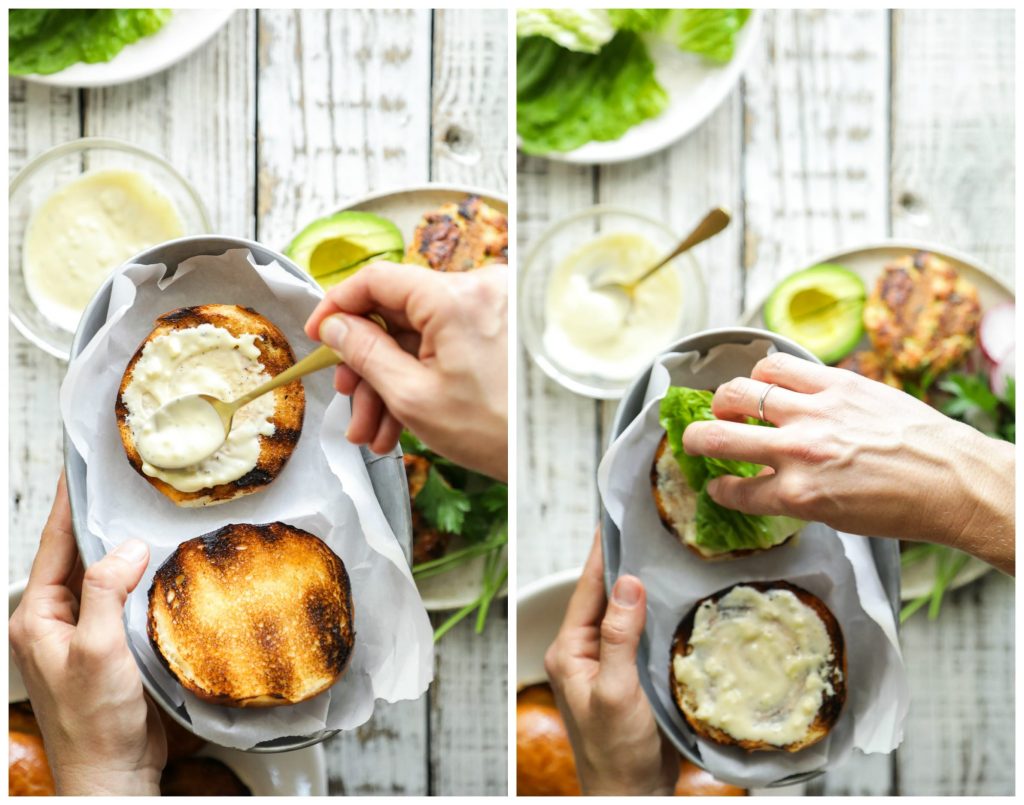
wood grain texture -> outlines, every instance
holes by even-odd
[[[336,210],[341,203],[369,192],[426,182],[429,177],[429,135],[431,62],[430,11],[291,10],[276,9],[259,12],[259,234],[261,241],[282,249],[301,226]]]
[[[894,11],[892,95],[892,235],[930,240],[975,254],[1012,286],[1015,272],[1014,189],[1014,16],[1012,11]],[[1013,793],[1015,781],[1014,590],[1013,581],[994,572],[945,601],[939,620],[931,623],[920,613],[903,626],[902,638],[914,699],[905,728],[908,738],[898,753],[900,793],[984,795]]]
[[[9,394],[9,579],[24,579],[28,574],[41,530],[51,506],[57,479],[62,467],[62,428],[57,396],[57,389],[66,369],[65,363],[42,352],[19,333],[13,325],[9,325],[9,381],[11,389],[24,389],[26,393]],[[76,90],[48,88],[9,78],[9,168],[12,175],[45,150],[80,136],[79,94]],[[20,255],[12,255],[8,270],[21,271]]]
[[[433,14],[433,48],[431,94],[430,179],[435,182],[472,185],[502,194],[507,194],[508,137],[507,66],[507,13],[503,10],[438,10]],[[508,793],[507,768],[508,620],[505,600],[494,603],[483,635],[475,634],[472,617],[462,622],[437,644],[435,656],[435,682],[429,693],[429,747],[430,793],[449,795],[502,795]],[[431,616],[435,627],[445,621],[446,613]]]

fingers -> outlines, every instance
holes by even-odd
[[[359,381],[352,395],[351,403],[352,407],[352,417],[346,432],[346,439],[355,444],[367,444],[373,439],[379,429],[384,408],[383,402],[375,390],[365,381]]]
[[[59,478],[53,504],[47,521],[42,531],[36,556],[33,562],[26,590],[26,596],[30,596],[36,590],[49,585],[66,585],[73,572],[78,554],[73,532],[70,505],[63,471]]]
[[[734,476],[724,476],[711,480],[707,486],[708,495],[722,507],[754,515],[774,515],[783,514],[778,488],[778,479],[775,473],[764,473],[752,478],[742,478]]]
[[[102,559],[89,567],[84,573],[78,625],[74,638],[76,645],[98,655],[108,654],[126,644],[122,620],[126,598],[139,582],[148,564],[149,550],[145,543],[133,539],[123,543]]]
[[[335,314],[323,320],[320,333],[322,342],[340,353],[353,372],[370,384],[383,399],[388,408],[398,416],[403,418],[405,405],[410,401],[417,399],[429,376],[428,370],[377,325],[358,316]],[[371,432],[366,439],[373,437]]]
[[[779,452],[778,442],[779,438],[779,430],[757,425],[720,421],[694,422],[687,427],[683,435],[683,447],[687,454],[730,460],[738,460],[774,466]]]
[[[720,386],[715,392],[712,402],[712,412],[717,419],[738,422],[744,422],[746,417],[759,418],[759,405],[763,397],[764,420],[776,424],[782,424],[794,416],[806,413],[808,406],[807,397],[778,385],[774,386],[761,381],[743,377],[738,377]]]
[[[634,576],[626,575],[620,577],[614,586],[600,630],[600,664],[597,685],[605,691],[628,691],[637,684],[636,654],[646,619],[646,594],[642,582]]]
[[[580,579],[570,599],[562,625],[562,629],[597,625],[605,608],[604,573],[602,548],[600,541],[600,530],[597,529],[591,549],[582,571]]]
[[[336,313],[361,314],[372,312],[387,312],[386,319],[402,328],[409,328],[409,309],[415,296],[439,279],[435,271],[417,266],[378,262],[364,268],[349,278],[330,289],[309,318],[305,327],[306,335],[314,340],[319,340],[320,327],[324,319]]]
[[[377,432],[369,444],[371,450],[378,455],[384,455],[393,450],[398,441],[404,425],[389,412],[385,410],[382,415]]]
[[[751,373],[751,378],[767,383],[774,383],[786,389],[809,394],[822,391],[837,382],[836,373],[841,371],[783,353],[774,353],[762,359],[757,363]]]

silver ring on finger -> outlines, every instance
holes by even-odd
[[[764,406],[766,398],[773,388],[774,388],[778,385],[773,383],[766,386],[766,387],[761,394],[758,403],[758,417],[761,421],[768,422],[764,412]]]

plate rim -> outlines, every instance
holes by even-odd
[[[911,251],[925,251],[949,258],[978,272],[1015,302],[1015,291],[985,263],[967,252],[929,241],[919,239],[890,237],[860,245],[853,245],[816,253],[809,259],[787,262],[796,271],[822,263],[835,262],[839,263],[853,255],[892,249]],[[960,589],[982,578],[994,570],[992,566],[972,557],[973,561],[969,562],[955,577],[949,587],[949,591]],[[773,291],[774,287],[759,297],[757,303],[744,310],[739,320],[743,326],[755,326],[759,316],[763,322],[763,309]],[[902,601],[911,601],[925,592],[913,585],[904,586],[903,581],[904,574],[901,567],[900,597]]]
[[[62,74],[76,67],[99,67],[107,68],[115,64],[124,49],[107,62],[94,63],[77,62],[60,71],[50,74],[31,73],[12,77],[34,84],[53,87],[91,89],[122,85],[154,76],[170,68],[189,57],[216,35],[239,9],[207,8],[173,8],[173,12],[192,11],[204,14],[210,21],[210,27],[176,55],[167,59],[154,58],[152,63],[139,71],[126,75],[75,79],[61,78]],[[129,48],[140,43],[145,43],[148,37],[144,37],[124,47]],[[187,27],[194,27],[194,22]]]
[[[745,29],[741,34],[742,40],[730,62],[721,68],[727,77],[717,91],[717,96],[702,116],[693,119],[689,125],[680,128],[666,139],[655,145],[648,145],[634,150],[597,159],[578,157],[578,152],[595,141],[591,141],[571,151],[563,152],[550,152],[528,155],[566,164],[587,166],[610,165],[646,158],[674,146],[701,126],[719,109],[731,92],[735,90],[751,60],[755,44],[759,41],[765,9],[752,8]],[[619,143],[625,135],[617,140],[604,143]],[[518,151],[519,141],[518,135],[516,141]]]

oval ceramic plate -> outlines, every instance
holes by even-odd
[[[390,220],[399,228],[407,245],[423,214],[447,203],[460,201],[468,195],[478,195],[488,204],[507,214],[507,200],[502,196],[480,188],[434,184],[427,184],[405,189],[379,192],[357,199],[338,208],[335,212],[354,210],[374,213]],[[458,609],[472,602],[479,596],[484,559],[478,558],[445,573],[417,582],[425,607],[430,611]]]
[[[580,575],[580,569],[568,569],[539,579],[521,588],[517,596],[517,654],[516,687],[518,691],[529,685],[548,682],[544,667],[544,654],[556,636],[569,601]],[[753,789],[751,795],[769,795],[773,796],[798,795],[805,793],[805,784],[797,784],[769,789]]]
[[[971,282],[978,290],[982,312],[1000,303],[1015,301],[1014,292],[995,276],[993,272],[968,255],[943,247],[918,241],[891,240],[861,247],[828,253],[795,267],[793,271],[823,263],[836,263],[858,274],[864,281],[869,291],[887,263],[897,257],[916,251],[928,251],[947,259],[959,273]],[[901,593],[903,600],[911,600],[927,593],[933,585],[936,570],[934,560],[930,559],[913,565],[902,572]],[[959,588],[979,578],[992,569],[990,565],[972,558],[955,578],[949,589]],[[763,310],[766,298],[742,317],[742,323],[747,326],[764,327]],[[869,348],[870,344],[865,335],[861,346]]]
[[[251,790],[254,796],[314,796],[327,795],[327,776],[324,750],[320,744],[285,753],[271,754],[253,754],[208,743],[196,755],[216,758],[230,768]],[[27,700],[28,696],[24,683],[9,651],[9,703]],[[9,618],[19,604],[27,581],[22,581],[9,586]]]
[[[694,54],[682,52],[669,41],[658,38],[648,39],[651,56],[656,66],[656,78],[669,95],[669,106],[662,114],[632,127],[618,140],[603,142],[591,142],[570,152],[552,152],[542,155],[549,159],[578,164],[610,164],[644,157],[662,150],[690,133],[715,111],[739,80],[758,40],[763,12],[755,9],[739,33],[733,58],[725,65],[715,65]]]
[[[52,86],[89,88],[116,85],[147,77],[162,71],[188,56],[209,40],[228,20],[234,11],[230,9],[178,9],[160,30],[127,46],[108,62],[74,64],[59,72],[47,75],[30,74],[18,77],[31,82]]]

